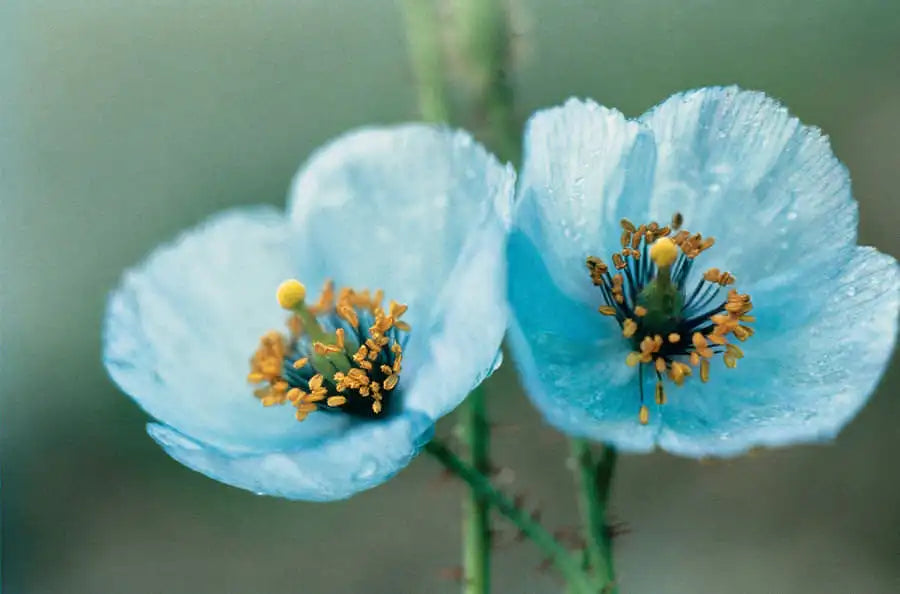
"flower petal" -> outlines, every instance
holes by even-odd
[[[704,267],[718,266],[735,274],[743,290],[757,285],[760,291],[773,286],[819,286],[823,276],[833,276],[852,253],[856,241],[857,206],[851,195],[849,173],[834,155],[827,138],[818,128],[805,126],[782,105],[761,92],[743,91],[735,87],[709,87],[674,95],[643,116],[641,121],[651,129],[657,145],[657,158],[652,197],[647,215],[667,222],[674,212],[682,212],[687,229],[717,238],[716,248],[704,255]]]
[[[240,451],[256,451],[314,442],[346,425],[348,421],[335,415],[312,415],[305,423],[298,423],[288,407],[263,407],[247,382],[248,362],[265,330],[284,327],[285,312],[278,307],[273,291],[294,269],[287,243],[289,232],[283,214],[269,207],[230,210],[215,216],[152,253],[145,262],[125,274],[119,287],[111,294],[107,307],[103,343],[103,360],[113,380],[152,416],[193,438],[219,447]]]
[[[367,128],[346,134],[316,152],[294,178],[289,199],[290,219],[303,247],[301,253],[317,253],[317,259],[304,262],[303,272],[318,277],[331,277],[340,285],[385,289],[386,297],[410,306],[405,318],[415,329],[416,323],[433,321],[437,303],[451,273],[457,268],[460,253],[473,233],[497,220],[508,221],[515,178],[512,166],[503,166],[466,133],[418,123],[386,128]]]
[[[507,327],[506,274],[506,225],[498,219],[486,224],[476,233],[472,234],[460,251],[457,266],[450,274],[441,294],[435,299],[434,310],[440,314],[435,315],[428,326],[422,325],[415,327],[405,353],[405,366],[412,371],[409,390],[404,388],[405,407],[424,412],[436,419],[451,411],[478,385],[501,364],[500,346]]]
[[[655,153],[652,137],[639,123],[627,120],[620,112],[602,107],[593,102],[571,99],[562,106],[537,112],[528,123],[524,139],[525,154],[514,224],[527,233],[543,255],[553,279],[566,294],[586,302],[592,302],[593,292],[584,268],[585,258],[590,255],[606,258],[620,247],[619,220],[624,217],[639,217],[645,214],[651,190]]]
[[[900,273],[895,258],[862,246],[840,273],[828,282],[829,297],[816,317],[802,328],[786,334],[772,334],[770,341],[756,345],[756,335],[746,345],[747,356],[740,361],[736,369],[713,368],[709,384],[690,381],[670,393],[669,404],[663,407],[663,427],[659,440],[660,445],[671,452],[693,456],[728,456],[738,454],[754,446],[774,446],[831,439],[860,409],[876,386],[888,362],[896,340],[900,294]]]
[[[508,339],[527,394],[543,414],[546,420],[560,431],[609,443],[627,451],[647,451],[652,449],[659,426],[659,415],[652,413],[647,427],[637,424],[640,401],[636,370],[624,364],[629,347],[614,321],[599,314],[594,309],[568,297],[553,283],[535,245],[522,233],[514,232],[510,238],[508,251],[511,271],[509,295],[513,314]],[[648,392],[648,406],[654,395]]]
[[[287,451],[252,454],[230,454],[192,439],[165,425],[148,424],[148,432],[171,456],[183,464],[216,480],[263,495],[277,496],[295,500],[326,501],[347,498],[358,492],[381,484],[405,467],[431,438],[434,426],[426,415],[406,414],[381,422],[358,423],[337,437],[313,447]]]

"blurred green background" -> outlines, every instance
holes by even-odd
[[[258,202],[281,204],[292,172],[315,147],[352,126],[414,119],[416,110],[401,15],[392,0],[151,0],[6,0],[0,4],[0,299],[0,358],[4,592],[14,593],[352,593],[457,592],[452,569],[459,561],[459,489],[425,456],[384,486],[337,504],[301,504],[260,497],[209,480],[169,460],[143,432],[144,415],[110,383],[100,363],[100,325],[105,296],[121,272],[162,241],[225,206]],[[723,82],[761,89],[785,101],[804,121],[824,127],[851,171],[861,208],[860,241],[899,255],[897,192],[900,176],[900,3],[893,0],[718,1],[700,0],[565,1],[518,0],[515,7],[517,101],[523,115],[572,95],[590,96],[634,116],[678,89]],[[895,593],[900,591],[900,475],[895,457],[900,449],[900,375],[895,364],[869,405],[833,445],[798,447],[707,465],[660,454],[623,458],[614,488],[613,514],[632,529],[616,543],[624,593]],[[501,424],[495,435],[496,461],[516,471],[503,473],[554,528],[576,523],[563,439],[543,425],[522,395],[509,364],[490,383],[490,408]],[[498,519],[500,546],[495,558],[495,592],[558,592],[558,583],[529,543],[511,544],[512,532]],[[438,433],[451,434],[454,420],[444,419]]]

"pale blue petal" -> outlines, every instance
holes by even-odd
[[[538,247],[556,284],[569,296],[591,303],[595,295],[584,267],[585,259],[589,254],[604,258],[619,248],[619,220],[624,217],[639,219],[646,213],[651,190],[655,151],[651,136],[639,123],[627,120],[620,112],[602,107],[593,102],[571,99],[562,106],[536,112],[528,122],[524,142],[524,160],[517,198],[515,225],[523,230]]]
[[[449,412],[459,404],[464,397],[500,365],[502,357],[499,349],[507,324],[506,277],[507,267],[505,249],[507,234],[506,224],[497,219],[473,233],[461,249],[458,262],[434,303],[434,310],[441,313],[432,317],[429,326],[421,324],[413,329],[413,338],[404,352],[404,367],[412,373],[402,375],[405,407],[425,412],[435,419]],[[420,342],[416,337],[425,337]]]
[[[320,439],[346,426],[348,420],[336,415],[312,415],[305,423],[297,423],[289,407],[262,407],[246,380],[250,359],[264,331],[284,328],[285,312],[279,308],[273,294],[279,282],[293,275],[294,268],[287,245],[288,227],[283,214],[267,207],[231,210],[215,216],[152,253],[142,264],[126,272],[118,288],[111,295],[107,306],[103,344],[103,360],[113,380],[151,415],[192,438],[226,449],[252,451],[289,447]]]
[[[637,421],[640,403],[636,369],[625,365],[625,357],[630,348],[614,320],[567,296],[553,283],[537,250],[524,234],[514,232],[509,241],[510,275],[510,301],[513,306],[508,341],[527,393],[549,423],[566,433],[611,443],[626,451],[647,451],[653,448],[660,417],[654,413],[648,426],[640,426]],[[647,405],[652,403],[653,394],[649,391]]]
[[[216,480],[260,494],[309,501],[329,501],[349,497],[358,492],[381,484],[405,467],[432,437],[433,425],[426,415],[412,413],[379,422],[357,423],[336,437],[313,447],[254,454],[230,454],[199,442],[163,425],[148,424],[148,432],[171,456],[183,464]]]
[[[735,369],[726,369],[719,363],[712,370],[709,384],[692,381],[670,391],[670,401],[662,409],[664,424],[659,440],[661,447],[674,453],[693,456],[726,456],[738,454],[754,446],[775,446],[832,439],[865,403],[877,384],[889,360],[896,341],[900,295],[900,272],[894,258],[862,246],[841,272],[828,282],[829,296],[815,318],[802,328],[759,342],[756,335],[744,344],[746,354]]]
[[[466,243],[486,225],[494,225],[499,220],[507,226],[516,177],[511,165],[504,166],[466,133],[424,124],[408,124],[393,127],[361,129],[342,136],[317,151],[296,175],[289,195],[289,217],[302,253],[314,255],[302,263],[303,273],[334,279],[338,285],[384,289],[386,298],[410,305],[405,318],[414,326],[419,322],[430,323],[440,312],[436,305]]]
[[[856,240],[857,206],[852,197],[848,170],[835,158],[828,139],[818,128],[804,125],[781,104],[761,92],[743,91],[735,87],[712,87],[676,94],[643,116],[641,121],[651,129],[658,149],[652,197],[645,217],[667,222],[675,211],[683,213],[686,228],[717,239],[715,247],[702,255],[703,269],[715,266],[733,273],[743,291],[784,287],[821,286],[822,277],[834,276],[851,254]]]
[[[316,255],[302,264],[314,278],[332,277],[338,285],[384,289],[386,297],[410,306],[404,318],[413,328],[406,348],[400,386],[405,395],[405,405],[439,416],[454,408],[497,364],[500,343],[506,324],[504,250],[515,180],[513,168],[502,165],[466,133],[428,125],[410,124],[388,128],[369,128],[347,134],[319,150],[299,172],[292,185],[289,210],[293,228],[302,252]]]

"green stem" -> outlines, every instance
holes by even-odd
[[[482,594],[490,592],[490,566],[491,536],[489,512],[489,504],[484,494],[471,488],[464,503],[464,552],[464,584],[463,593],[468,594]],[[490,471],[489,452],[489,428],[486,415],[484,388],[478,387],[467,397],[467,408],[464,412],[463,427],[470,451],[471,464],[474,470],[486,477]]]
[[[458,0],[454,3],[460,62],[467,82],[473,88],[471,94],[475,99],[475,125],[483,130],[486,142],[502,159],[517,162],[519,158],[521,131],[515,116],[512,86],[509,79],[511,57],[509,24],[507,0]]]
[[[578,488],[578,499],[582,520],[588,563],[599,586],[603,588],[604,594],[612,594],[616,592],[614,565],[611,536],[607,524],[607,512],[614,469],[616,461],[616,450],[609,446],[604,446],[600,459],[595,465],[589,443],[585,439],[573,438],[570,443],[575,464],[574,471]]]
[[[425,121],[445,122],[450,120],[451,114],[447,99],[447,90],[436,7],[434,0],[403,0],[409,44],[409,52],[417,84],[420,110]],[[487,594],[490,590],[490,562],[491,540],[489,505],[483,494],[472,488],[463,503],[463,557],[464,571],[463,594]],[[477,387],[469,396],[462,423],[471,454],[471,461],[474,471],[483,475],[489,472],[489,427],[487,423],[483,389]]]
[[[433,0],[402,0],[402,6],[405,19],[409,48],[409,54],[417,86],[419,109],[424,120],[434,122],[448,122],[451,118],[451,112],[447,102],[446,81],[444,75],[445,70],[442,60],[442,52],[436,5]]]
[[[587,581],[587,576],[582,572],[579,561],[564,547],[538,522],[529,514],[516,505],[514,501],[496,489],[486,477],[457,456],[438,440],[434,440],[425,446],[426,451],[437,459],[449,470],[466,482],[472,490],[478,493],[498,511],[514,524],[520,531],[542,549],[549,559],[571,586],[575,584],[578,594],[594,593],[596,589]]]

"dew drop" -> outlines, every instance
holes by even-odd
[[[796,211],[789,211],[786,216],[787,219],[792,221],[797,219],[798,215]]]
[[[846,291],[847,296],[852,297],[856,295],[857,291],[855,287],[854,286],[850,286]]]
[[[363,462],[362,466],[360,468],[354,475],[354,480],[367,480],[371,478],[375,473],[377,469],[377,465],[374,461],[370,459]]]

